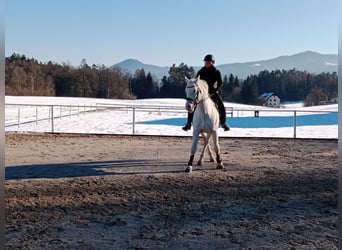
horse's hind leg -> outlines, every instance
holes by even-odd
[[[213,133],[213,138],[214,148],[216,155],[217,170],[218,169],[223,169],[223,165],[222,160],[220,156],[220,147],[218,141],[218,136],[216,132],[214,135]]]
[[[198,166],[201,166],[203,164],[203,160],[204,154],[207,148],[208,148],[209,151],[210,149],[209,153],[211,151],[209,143],[209,140],[210,136],[208,134],[204,133],[202,133],[203,138],[204,140],[204,144],[203,149],[200,155],[199,159],[197,163]]]
[[[210,162],[214,162],[215,161],[214,154],[214,153],[211,148],[210,143],[210,139],[208,142],[207,150],[208,148],[208,153],[210,160]]]
[[[216,158],[217,166],[216,168],[219,169],[223,169],[223,167],[224,167],[221,159],[219,153]]]

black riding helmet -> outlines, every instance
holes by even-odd
[[[215,59],[213,55],[209,54],[205,56],[203,61],[208,61],[215,62]]]

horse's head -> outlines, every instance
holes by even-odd
[[[186,94],[186,103],[185,107],[188,112],[193,112],[197,101],[198,93],[198,87],[196,83],[199,78],[195,79],[197,78],[190,79],[186,77],[185,76],[186,84],[185,92]]]
[[[187,102],[186,103],[186,109],[191,113],[194,109],[195,105],[207,99],[208,99],[208,85],[205,80],[200,79],[200,75],[199,77],[192,79],[188,79],[186,76],[185,79],[187,84],[185,90]]]

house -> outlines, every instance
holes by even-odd
[[[264,93],[260,96],[260,99],[262,99],[264,104],[269,107],[274,107],[279,108],[280,106],[280,98],[278,96],[271,92],[267,93],[266,92]]]

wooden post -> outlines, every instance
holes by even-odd
[[[135,107],[133,107],[133,129],[132,134],[135,135]]]
[[[50,107],[51,111],[51,132],[54,133],[54,116],[53,112],[54,108],[52,104]]]

